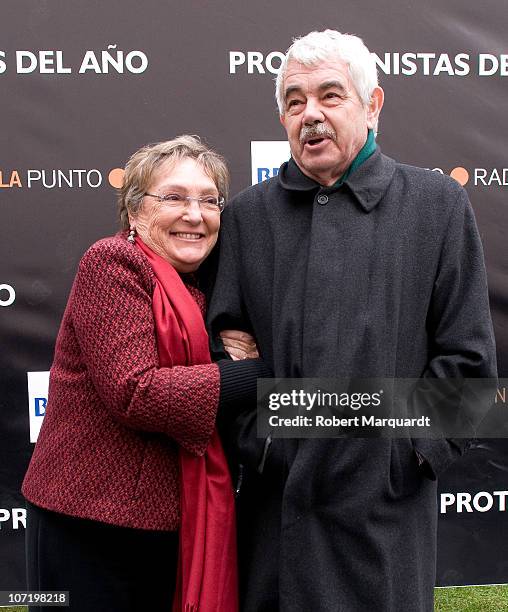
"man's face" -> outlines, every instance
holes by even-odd
[[[286,129],[293,159],[305,174],[323,185],[332,186],[347,169],[365,143],[369,128],[374,128],[383,102],[383,92],[379,87],[375,88],[371,102],[368,106],[364,105],[352,83],[346,63],[341,60],[328,59],[314,66],[306,66],[294,60],[289,60],[283,85],[284,111],[281,117],[281,122]]]

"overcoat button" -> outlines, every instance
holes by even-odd
[[[317,200],[318,204],[322,205],[326,205],[328,203],[329,199],[327,195],[322,194],[318,196]]]

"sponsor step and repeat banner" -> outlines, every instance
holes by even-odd
[[[20,486],[46,410],[48,377],[58,327],[80,256],[91,243],[116,231],[115,191],[121,184],[124,161],[140,146],[184,133],[198,134],[228,158],[232,176],[232,193],[276,175],[280,164],[289,157],[289,148],[276,111],[273,80],[292,37],[328,27],[360,35],[374,54],[386,97],[377,141],[385,153],[398,160],[450,175],[466,188],[475,211],[485,251],[501,381],[494,391],[497,426],[490,424],[469,454],[446,472],[439,485],[438,585],[508,583],[508,561],[503,543],[508,540],[508,441],[503,430],[508,374],[508,129],[505,119],[508,67],[505,1],[491,0],[482,4],[432,0],[418,4],[398,0],[331,3],[318,0],[308,7],[301,3],[259,1],[250,7],[224,0],[213,3],[115,0],[105,3],[20,1],[3,5],[0,27],[0,117],[0,196],[2,256],[0,260],[0,589],[24,589],[24,534],[26,518]],[[265,406],[267,418],[285,418],[281,397],[293,391],[274,380],[263,396],[279,395]],[[362,413],[347,402],[349,425],[364,435],[369,423],[353,420]],[[390,424],[372,420],[374,435],[389,435]],[[328,433],[334,421],[322,421]],[[377,387],[372,387],[370,401],[374,403]]]

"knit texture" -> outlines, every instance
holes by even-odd
[[[152,307],[154,274],[145,256],[126,241],[125,236],[119,235],[96,242],[81,260],[58,335],[50,379],[48,403],[43,424],[22,489],[26,498],[34,504],[54,511],[122,526],[156,530],[177,530],[179,523],[178,444],[196,456],[204,453],[214,428],[219,396],[219,372],[216,364],[159,368]],[[186,286],[204,313],[205,297],[196,287]]]

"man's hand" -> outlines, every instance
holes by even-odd
[[[258,358],[259,356],[255,340],[251,335],[244,331],[232,330],[223,330],[220,334],[224,347],[233,360],[240,360]]]

